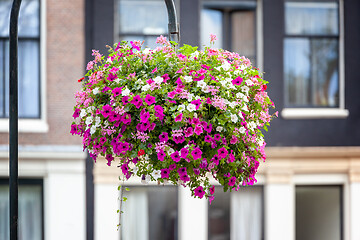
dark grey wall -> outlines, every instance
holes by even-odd
[[[345,0],[345,7],[345,87],[345,107],[349,110],[350,114],[348,118],[342,119],[285,120],[280,116],[272,122],[269,132],[265,134],[268,145],[273,146],[353,146],[360,145],[360,107],[360,97],[357,92],[360,87],[359,63],[360,61],[358,44],[360,43],[360,1],[352,0]],[[263,17],[264,29],[264,64],[265,78],[270,82],[268,87],[269,95],[276,104],[276,108],[280,113],[284,106],[283,62],[284,10],[284,0],[264,0],[263,5],[264,13]]]

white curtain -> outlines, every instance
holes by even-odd
[[[137,190],[133,187],[130,192],[126,192],[126,193],[127,201],[123,203],[123,210],[124,212],[122,217],[121,228],[121,240],[148,240],[149,232],[148,199],[147,192],[145,191]]]
[[[19,217],[18,221],[19,227],[19,240],[42,240],[42,197],[41,186],[36,186],[30,185],[28,186],[19,186],[19,209],[18,207]],[[0,240],[4,240],[9,239],[9,190],[8,186],[0,186]]]
[[[245,188],[241,188],[238,192],[234,192],[231,197],[231,240],[261,240],[262,236],[262,189],[257,187],[247,187]]]

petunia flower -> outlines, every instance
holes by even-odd
[[[102,109],[101,114],[102,114],[104,118],[106,118],[110,115],[112,108],[110,105],[106,105],[102,107]]]
[[[202,154],[202,152],[199,147],[196,147],[191,153],[192,157],[193,155],[194,160],[196,160],[200,158],[201,158]]]
[[[170,169],[164,168],[166,169],[161,169],[161,178],[169,178],[170,171],[168,170]]]
[[[205,193],[205,191],[204,191],[202,186],[198,186],[194,191],[194,194],[195,196],[201,198],[199,199],[203,198],[203,197]]]
[[[235,178],[234,176],[230,178],[228,184],[230,186],[234,186],[234,185],[236,182],[236,176]]]
[[[175,152],[171,154],[171,158],[172,158],[174,162],[179,162],[180,160],[180,156],[178,151],[175,151]]]
[[[158,153],[157,152],[157,156],[160,161],[164,161],[164,159],[166,156],[165,152],[163,151],[165,150],[160,149]]]
[[[243,78],[242,78],[239,76],[233,80],[232,81],[233,85],[241,85],[241,84],[243,80]]]
[[[141,95],[136,95],[130,102],[130,103],[134,104],[136,108],[140,108],[143,104],[143,101],[141,97],[139,96]]]
[[[223,146],[222,148],[218,149],[218,154],[220,158],[226,158],[226,157],[228,153],[227,148],[226,150]]]
[[[174,121],[177,122],[181,122],[182,120],[182,118],[183,114],[181,113],[175,117]]]
[[[148,105],[150,106],[151,105],[155,103],[156,101],[155,102],[155,97],[152,96],[148,94],[147,95],[144,100],[147,104]]]
[[[159,136],[160,142],[167,142],[168,140],[168,133],[166,132],[162,132]]]

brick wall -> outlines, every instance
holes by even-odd
[[[85,71],[84,52],[85,47],[84,34],[84,0],[46,0],[46,7],[47,36],[46,43],[46,87],[47,121],[50,130],[46,133],[19,133],[19,145],[78,145],[82,143],[80,137],[71,135],[70,132],[74,102],[74,94],[76,90],[80,89],[80,85],[76,80],[82,77]],[[8,133],[0,133],[0,144],[8,144]]]

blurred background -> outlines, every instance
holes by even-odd
[[[353,0],[175,0],[181,32],[181,43],[201,46],[210,44],[210,33],[218,35],[215,47],[228,49],[250,58],[253,64],[266,74],[264,78],[269,81],[268,91],[279,112],[279,117],[272,121],[269,132],[265,133],[268,160],[260,165],[257,185],[241,188],[239,192],[224,193],[220,187],[216,187],[215,199],[211,205],[204,199],[192,199],[187,188],[172,186],[142,185],[138,179],[125,183],[131,187],[125,194],[128,199],[124,206],[121,229],[117,231],[119,202],[119,169],[115,166],[109,167],[100,159],[95,165],[82,150],[81,139],[70,134],[75,92],[81,88],[78,79],[84,76],[86,63],[92,59],[91,50],[97,49],[106,54],[105,46],[123,40],[145,40],[145,45],[153,47],[157,35],[167,35],[167,11],[163,0],[23,0],[20,13],[19,38],[19,240],[61,240],[65,239],[110,240],[190,240],[360,240],[360,98],[358,92],[360,85],[359,63],[360,59],[360,1]],[[0,0],[0,240],[9,240],[8,151],[8,47],[9,18],[12,0]]]

